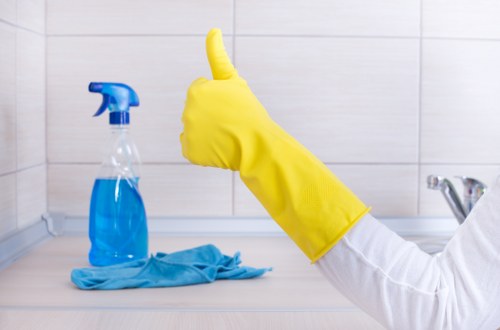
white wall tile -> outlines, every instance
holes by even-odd
[[[17,145],[18,169],[42,163],[46,161],[46,154],[45,131],[46,127],[45,116],[45,38],[33,33],[19,29],[17,33]]]
[[[127,83],[137,91],[141,104],[139,108],[131,108],[131,131],[144,162],[184,162],[181,151],[179,136],[182,130],[181,118],[187,88],[194,79],[200,76],[210,77],[210,70],[205,57],[205,44],[204,37],[82,37],[76,38],[54,37],[48,39],[48,156],[50,162],[78,162],[101,161],[103,144],[108,135],[108,114],[96,118],[92,117],[100,105],[102,98],[98,95],[89,93],[87,89],[88,83],[92,81],[115,81]],[[227,49],[231,49],[231,40],[227,38]]]
[[[422,162],[445,163],[500,163],[499,143],[500,139],[500,101],[499,97],[500,83],[500,43],[484,41],[444,40],[425,40],[423,46],[423,55],[421,141],[421,158]]]
[[[16,22],[16,0],[0,0],[0,19],[5,20],[11,23],[15,24]]]
[[[0,176],[0,187],[3,187],[0,190],[0,239],[13,232],[16,228],[16,174],[8,174],[10,175]]]
[[[148,216],[231,216],[231,172],[217,169],[204,168],[188,165],[168,165],[143,165],[140,186]],[[49,210],[53,212],[61,212],[75,216],[87,216],[88,214],[93,183],[100,165],[49,165]]]
[[[45,165],[41,165],[17,172],[17,219],[18,229],[26,227],[40,220],[42,215],[47,209],[47,171]]]
[[[13,172],[0,178],[2,189],[0,193],[0,237],[12,234],[17,229],[21,229],[40,219],[40,215],[46,210],[46,200],[45,131],[45,37],[40,34],[44,33],[45,7],[44,1],[20,0],[16,1],[0,1],[0,18],[19,26],[19,28],[0,22],[0,101],[0,173]],[[37,164],[41,166],[20,170]]]
[[[92,0],[67,1],[63,0],[47,0],[47,33],[52,34],[190,34],[203,34],[213,27],[218,26],[228,33],[232,33],[232,26],[233,0],[218,0],[207,2],[201,0],[169,1],[153,0],[146,2],[127,0],[110,0],[104,1]]]
[[[405,39],[321,38],[278,38],[236,37],[236,63],[241,75],[247,79],[254,92],[275,120],[325,162],[417,162],[418,114],[419,45],[417,40]]]
[[[330,165],[329,168],[368,206],[372,207],[371,213],[376,216],[417,216],[418,176],[418,169],[416,165]]]
[[[91,195],[94,181],[99,169],[99,165],[53,165],[49,164],[47,173],[48,177],[48,212],[54,212],[63,213],[74,216],[87,216],[89,211]]]
[[[500,5],[487,0],[384,1],[374,4],[366,0],[301,2],[276,0],[272,1],[218,0],[209,4],[198,0],[171,3],[155,0],[145,3],[129,1],[79,1],[47,0],[48,64],[48,154],[50,165],[50,210],[76,215],[87,215],[93,181],[100,161],[108,132],[107,116],[92,118],[100,103],[100,96],[89,94],[86,87],[90,81],[120,81],[130,84],[139,94],[142,106],[132,109],[132,131],[145,165],[141,185],[149,216],[230,216],[232,212],[231,172],[188,166],[182,156],[178,137],[182,129],[180,120],[186,91],[191,81],[200,76],[211,77],[205,57],[204,34],[213,26],[221,27],[226,34],[236,33],[236,66],[274,119],[322,160],[332,164],[335,173],[369,205],[377,216],[452,216],[440,192],[426,190],[425,177],[432,172],[443,170],[444,175],[466,174],[491,179],[500,167],[499,140],[500,101],[497,96],[500,89],[500,42],[469,40],[424,39],[421,46],[419,38],[421,28],[425,37],[499,39],[500,31],[497,21]],[[20,69],[18,76],[18,167],[34,165],[32,154],[37,160],[45,151],[37,148],[45,135],[33,114],[40,99],[40,82],[28,81],[41,77]],[[0,174],[15,170],[15,113],[3,110],[13,94],[4,88],[1,93],[0,153]],[[234,207],[237,216],[266,216],[265,211],[240,181],[235,179]],[[19,0],[18,18],[20,26],[43,33],[43,22],[39,15],[43,1]],[[19,28],[18,65],[40,65],[41,59],[22,55],[38,51],[40,46]],[[0,19],[16,22],[15,1],[0,1]],[[8,39],[7,46],[15,48],[15,29],[0,22],[0,40]],[[12,75],[12,58],[3,56],[3,47],[0,51],[0,72]],[[1,85],[12,89],[11,78],[0,76]],[[230,36],[225,42],[230,52],[233,48]],[[419,160],[423,164],[418,178]]]
[[[144,201],[147,207],[148,216],[231,216],[232,210],[232,180],[230,171],[190,165],[145,165],[141,182]]]
[[[416,165],[329,165],[329,167],[345,185],[349,187],[366,205],[372,207],[371,213],[377,216],[417,216],[417,182],[418,173]],[[239,216],[263,216],[267,215],[265,210],[238,177],[235,187],[235,213]]]
[[[16,170],[16,73],[15,69],[16,65],[16,33],[15,28],[1,22],[0,23],[0,87],[0,156],[0,174]]]
[[[290,1],[280,0],[267,1],[263,0],[236,0],[235,6],[236,24],[236,34],[309,35],[336,35],[403,36],[419,36],[420,4],[419,0],[407,0],[401,1],[387,0],[374,2],[367,0],[352,0],[347,2],[339,0],[327,0],[310,2],[297,0]]]
[[[44,34],[45,32],[45,0],[17,0],[17,24],[25,28]]]
[[[423,35],[426,37],[447,37],[470,38],[500,38],[500,25],[497,23],[500,16],[500,2],[489,0],[422,0],[422,21]]]
[[[432,190],[427,188],[427,176],[432,175],[440,175],[445,177],[451,181],[460,197],[463,198],[463,186],[460,179],[454,177],[457,176],[468,176],[479,180],[488,186],[493,184],[500,173],[500,165],[453,165],[422,165],[421,170],[420,187],[421,185],[419,212],[421,216],[438,216],[453,217],[453,214],[440,191]]]

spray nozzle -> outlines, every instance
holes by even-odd
[[[108,108],[110,112],[110,124],[129,124],[129,106],[139,106],[139,99],[137,94],[132,88],[125,84],[120,83],[98,82],[91,82],[88,88],[90,92],[97,93],[101,93],[103,96],[102,104],[94,116],[99,116]]]

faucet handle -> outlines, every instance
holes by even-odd
[[[464,186],[464,205],[468,214],[471,211],[475,204],[485,192],[487,188],[485,184],[478,180],[470,177],[464,176],[455,176],[461,180]]]
[[[461,224],[463,223],[467,215],[467,213],[453,185],[449,180],[442,176],[436,175],[429,175],[427,178],[427,184],[429,189],[440,190],[445,198],[446,201],[450,207],[458,222]]]
[[[427,188],[429,189],[436,190],[440,190],[442,187],[446,179],[442,176],[438,175],[428,175],[427,180]]]

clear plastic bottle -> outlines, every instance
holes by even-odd
[[[103,94],[103,103],[95,116],[102,114],[107,108],[110,112],[111,136],[108,150],[98,175],[94,183],[90,205],[89,228],[89,236],[91,243],[89,258],[90,263],[95,266],[104,266],[148,257],[148,235],[146,214],[144,204],[139,189],[139,172],[140,158],[136,147],[129,134],[129,107],[139,105],[138,97],[129,86],[117,83],[90,83],[89,91]]]

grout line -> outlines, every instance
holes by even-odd
[[[45,61],[44,76],[44,84],[45,82],[44,91],[44,108],[45,114],[44,118],[45,126],[45,164],[46,168],[45,173],[45,179],[46,183],[45,192],[45,209],[47,213],[49,210],[49,168],[48,153],[49,149],[48,140],[48,47],[47,28],[48,16],[47,17],[48,10],[48,0],[45,0],[44,5],[44,48],[45,56],[44,63]]]
[[[14,27],[18,27],[16,23],[13,23],[5,19],[1,18],[0,17],[0,22],[5,23],[7,25],[13,26]],[[17,20],[17,2],[16,4],[16,22]]]
[[[44,0],[44,35],[46,38],[47,34],[47,30],[48,23],[47,25],[48,19],[48,14],[47,16],[48,10],[48,1],[50,0]]]
[[[449,41],[496,42],[500,41],[500,38],[488,38],[454,37],[432,36],[425,37],[421,36],[409,36],[357,35],[307,35],[289,34],[291,35],[269,34],[245,34],[225,33],[224,36],[240,37],[245,38],[251,38],[255,37],[262,38],[296,38],[341,39],[370,39],[409,40],[438,40]],[[99,37],[126,37],[130,38],[137,37],[198,37],[205,38],[206,34],[202,33],[170,34],[165,33],[149,34],[45,34],[45,35],[35,31],[21,27],[20,28],[49,38],[60,38],[71,37],[76,38]],[[0,21],[12,26],[16,26],[11,23],[0,19]]]
[[[327,162],[322,162],[326,165],[370,165],[368,166],[376,165],[380,165],[384,166],[391,165],[391,166],[396,165],[406,165],[411,166],[418,165],[414,162],[331,162],[325,161]]]
[[[326,165],[334,165],[347,166],[345,165],[372,166],[374,165],[379,166],[422,166],[420,165],[433,166],[500,166],[500,163],[473,163],[451,162],[419,162],[421,163],[413,162],[322,162]],[[98,161],[84,162],[58,161],[53,162],[48,162],[47,165],[99,165],[103,162]],[[163,165],[186,166],[198,166],[187,162],[151,162],[143,161],[140,165]],[[8,174],[9,172],[0,174],[0,176],[4,174]]]
[[[14,174],[17,174],[17,170],[12,170],[14,171],[10,171],[4,172],[0,174],[0,178]]]
[[[18,173],[24,172],[41,166],[45,166],[45,162],[41,162],[41,163],[34,164],[23,168],[18,169],[17,172]]]
[[[251,37],[274,38],[327,38],[366,39],[419,39],[419,36],[387,36],[379,35],[381,36],[371,35],[334,35],[336,34],[328,35],[329,34],[321,35],[313,35],[315,34],[308,35],[292,34],[288,35],[284,34],[238,34],[237,37]],[[153,33],[131,34],[107,34],[105,33],[101,34],[89,33],[87,34],[47,34],[46,37],[79,37],[83,38],[88,37],[202,37],[206,37],[206,33],[181,33],[177,34],[163,33]],[[235,26],[236,26],[235,17],[235,9],[233,4],[233,33],[224,33],[224,36],[229,36],[236,37]],[[233,0],[234,4],[235,0]]]
[[[19,214],[18,205],[19,193],[18,189],[19,185],[19,178],[18,174],[19,170],[18,166],[19,166],[19,140],[18,128],[19,124],[18,107],[18,91],[19,87],[18,76],[18,59],[19,55],[18,48],[18,38],[19,38],[17,25],[12,25],[15,27],[14,52],[14,73],[15,71],[14,82],[15,87],[14,110],[15,111],[14,118],[15,126],[14,131],[15,136],[14,140],[15,156],[15,185],[14,189],[15,193],[14,200],[15,216],[15,230],[18,231],[19,229]],[[16,0],[16,24],[18,17],[18,3]]]
[[[238,34],[237,37],[251,37],[274,38],[323,38],[328,39],[328,38],[351,39],[388,39],[393,40],[393,39],[426,40],[433,40],[456,41],[482,41],[487,42],[496,41],[500,41],[500,37],[496,38],[476,37],[477,38],[469,37],[443,36],[422,36],[422,26],[420,29],[420,36],[400,36],[368,35],[326,35],[313,35],[315,34],[307,35],[296,35],[292,34],[288,35],[272,34]],[[422,22],[422,17],[420,19]]]
[[[233,64],[236,68],[236,45],[235,47],[236,41],[236,16],[235,18],[236,10],[236,0],[233,0],[233,4],[232,13],[233,14],[232,27],[233,32],[232,37],[232,56]]]
[[[46,165],[44,162],[43,163],[39,163],[22,168],[11,171],[5,172],[0,174],[0,178],[3,177],[7,176],[24,172],[34,168]]]
[[[47,164],[54,165],[98,165],[102,164],[102,161],[95,161],[83,162],[79,161],[75,162],[67,161],[52,161],[54,162],[50,162]],[[183,166],[185,165],[190,166],[194,166],[196,165],[186,162],[147,162],[143,161],[142,160],[141,165],[179,165]]]
[[[475,42],[473,41],[484,42],[496,42],[500,41],[500,38],[493,38],[479,37],[475,38],[469,37],[446,37],[434,36],[431,36],[427,37],[422,37],[423,40],[433,40],[454,41],[470,41]]]
[[[232,5],[233,5],[232,10],[233,19],[232,20],[232,58],[233,64],[236,68],[237,66],[236,55],[236,0],[233,0]],[[231,177],[231,215],[234,217],[236,214],[236,181],[235,172],[232,172]]]
[[[417,164],[414,162],[323,162],[324,164],[329,165],[407,165],[411,166]],[[74,162],[70,161],[56,161],[48,163],[51,165],[98,165],[103,162],[97,161],[92,161],[86,162],[78,161]],[[168,165],[191,166],[198,166],[187,162],[167,162],[169,161],[161,162],[154,162],[142,161],[141,165]],[[448,165],[455,165],[457,164],[451,163]],[[472,165],[470,164],[463,164],[466,165]],[[477,164],[480,165],[485,165],[483,164]],[[496,165],[500,165],[500,164],[493,164]]]
[[[44,34],[19,25],[17,24],[15,24],[4,19],[0,18],[0,23],[3,23],[12,27],[36,34],[40,36],[45,36]],[[17,18],[17,4],[16,6],[16,20]]]
[[[417,130],[418,137],[417,144],[417,159],[418,163],[417,170],[417,206],[417,215],[421,215],[421,192],[422,190],[420,185],[422,173],[421,167],[422,165],[421,161],[422,147],[422,95],[422,85],[423,69],[422,65],[423,57],[423,18],[423,0],[420,0],[420,26],[419,55],[418,59],[419,63],[418,72],[418,107]]]
[[[0,311],[63,311],[67,312],[76,311],[95,312],[109,311],[146,312],[179,313],[206,312],[229,313],[253,313],[257,312],[274,313],[294,313],[298,312],[311,313],[351,312],[354,313],[360,313],[359,309],[355,307],[345,307],[307,308],[295,307],[273,308],[257,308],[245,307],[239,308],[195,307],[191,308],[187,307],[183,308],[179,307],[174,308],[168,307],[148,306],[150,307],[138,306],[77,306],[55,305],[53,306],[0,306]]]
[[[238,34],[238,37],[247,37],[254,38],[252,37],[267,38],[309,38],[328,39],[332,38],[347,39],[409,39],[413,40],[415,39],[419,39],[419,36],[402,36],[380,35],[352,35],[330,34]]]
[[[95,37],[200,37],[205,38],[207,34],[175,34],[157,33],[155,34],[151,33],[149,34],[47,34],[46,37],[57,38],[74,37],[78,38]],[[232,34],[230,33],[225,34],[225,36],[232,36]]]
[[[442,162],[444,163],[436,162],[421,162],[421,165],[425,165],[442,166],[499,166],[500,164],[500,163],[472,163],[452,162]]]
[[[233,217],[236,216],[236,178],[236,172],[232,172],[232,192],[231,190],[232,196],[232,207],[231,214]]]

